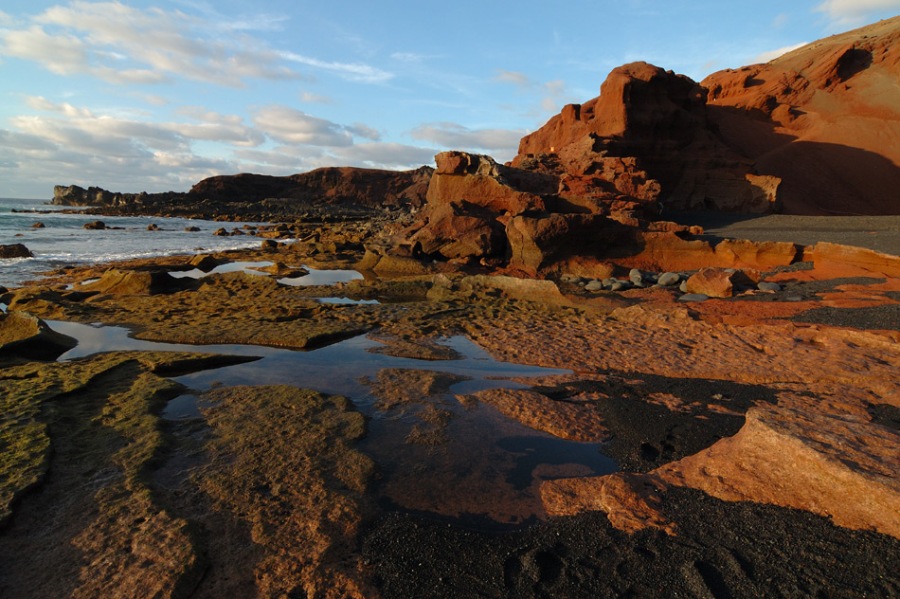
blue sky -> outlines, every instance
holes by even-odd
[[[764,61],[789,48],[900,13],[900,0],[660,1],[639,0],[500,3],[489,0],[441,2],[282,1],[128,0],[122,2],[6,0],[0,6],[0,197],[50,198],[53,184],[96,185],[117,191],[183,191],[207,175],[249,172],[285,175],[325,166],[350,165],[397,169],[432,164],[434,153],[450,148],[487,153],[504,162],[514,156],[519,138],[542,125],[565,104],[594,98],[611,68],[640,59],[699,80],[714,71]]]

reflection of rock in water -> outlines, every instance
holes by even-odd
[[[608,473],[616,470],[613,461],[599,453],[597,444],[576,443],[538,433],[506,417],[490,406],[473,400],[470,396],[452,396],[449,387],[465,377],[440,372],[405,369],[382,369],[374,379],[365,379],[376,398],[373,408],[377,410],[362,448],[380,465],[383,476],[380,492],[384,501],[399,509],[440,516],[489,527],[524,524],[544,515],[538,492],[539,481],[564,476],[582,476]]]

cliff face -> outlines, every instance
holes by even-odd
[[[268,198],[323,202],[327,204],[351,204],[357,206],[372,208],[387,206],[411,205],[417,207],[423,204],[429,181],[433,169],[426,167],[408,171],[392,171],[346,167],[329,167],[284,177],[252,174],[225,175],[207,178],[194,185],[189,194],[199,200],[206,199],[214,201],[260,201]]]
[[[701,82],[709,90],[708,105],[709,119],[724,140],[752,160],[757,171],[782,178],[779,196],[786,212],[801,214],[900,214],[900,25],[900,16],[815,42],[767,63],[714,73]]]
[[[708,76],[702,84],[646,63],[632,63],[613,70],[602,85],[600,96],[579,105],[568,105],[539,130],[523,138],[512,166],[554,173],[576,189],[614,188],[647,202],[659,201],[662,206],[677,210],[704,209],[749,212],[781,211],[799,214],[900,214],[900,144],[900,21],[899,17],[816,42],[765,64],[724,71]],[[658,182],[658,187],[630,185],[633,180]]]

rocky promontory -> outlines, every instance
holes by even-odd
[[[258,221],[282,221],[303,217],[320,218],[361,218],[387,209],[414,208],[422,205],[432,168],[424,167],[409,171],[392,171],[344,167],[331,167],[289,176],[272,176],[245,173],[210,177],[197,183],[188,192],[140,193],[118,193],[94,187],[86,189],[75,185],[55,187],[52,204],[63,206],[89,206],[92,213],[111,215],[141,215],[172,216],[211,219]]]

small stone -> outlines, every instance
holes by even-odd
[[[598,280],[594,279],[587,283],[584,287],[586,291],[598,291],[603,290],[604,287],[602,282]]]
[[[279,244],[275,240],[269,239],[264,239],[261,244],[261,249],[265,251],[273,251],[277,249]]]
[[[612,291],[623,291],[632,288],[632,284],[627,281],[616,280],[611,286],[610,289]]]
[[[667,287],[677,285],[681,281],[681,277],[678,273],[668,272],[660,274],[657,280],[658,285]]]
[[[757,288],[761,291],[770,292],[777,292],[781,290],[781,285],[777,283],[764,281],[757,284]]]
[[[94,221],[86,223],[83,226],[84,229],[91,230],[103,230],[107,228],[105,222],[97,220],[99,221]]]
[[[708,300],[710,297],[704,294],[692,293],[688,293],[679,297],[677,301],[686,302],[700,302]]]
[[[687,280],[682,280],[679,286],[679,290],[683,293],[687,293]]]
[[[187,232],[199,232],[200,230],[200,228],[195,226],[188,226],[190,227],[186,227],[185,230]]]
[[[45,228],[45,224],[43,222],[37,221],[31,225],[31,229],[32,228],[36,229]]]
[[[644,276],[642,272],[636,268],[632,268],[629,273],[629,279],[633,285],[640,287],[644,285]]]
[[[227,230],[223,228],[218,228],[213,234],[216,236],[228,236],[229,234]]]

